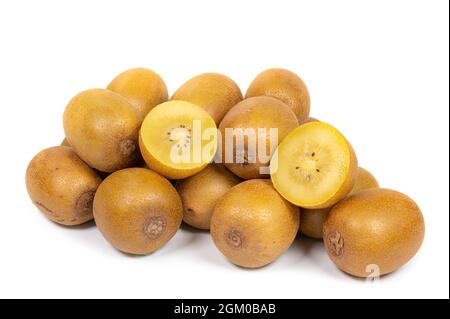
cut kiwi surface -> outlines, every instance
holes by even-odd
[[[217,147],[217,130],[216,125],[213,119],[203,108],[188,102],[175,100],[160,104],[151,110],[144,120],[141,128],[139,142],[141,151],[144,159],[149,167],[159,173],[169,178],[175,179],[186,178],[202,170],[207,164],[211,162],[215,154]]]
[[[298,206],[308,208],[324,208],[334,204],[346,196],[353,186],[357,172],[357,159],[351,146],[340,132],[331,125],[321,122],[311,122],[300,126],[290,133],[280,144],[271,161],[271,178],[274,186],[283,197]]]

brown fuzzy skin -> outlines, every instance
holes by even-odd
[[[92,219],[92,203],[95,191],[101,182],[101,179],[96,172],[80,159],[70,147],[62,146],[56,146],[44,150],[38,153],[30,162],[26,172],[26,184],[29,195],[33,202],[46,217],[55,222],[60,224],[69,226],[82,224]]]
[[[174,236],[181,224],[183,212],[181,200],[175,189],[169,181],[153,171],[143,168],[128,168],[114,173],[105,179],[98,189],[94,201],[94,217],[98,228],[109,243],[117,249],[126,253],[141,255],[149,254],[160,248]]]
[[[64,138],[60,145],[62,146],[66,146],[70,147],[70,145],[67,139],[68,138]]]
[[[92,89],[79,94],[72,99],[66,108],[64,115],[64,129],[67,140],[81,158],[92,167],[103,172],[112,172],[133,165],[139,157],[138,142],[138,132],[140,127],[140,123],[132,107],[125,98],[109,90],[101,89]]]
[[[320,209],[302,209],[302,220],[300,226],[300,232],[305,235],[311,238],[319,239],[323,239],[323,225],[329,212],[331,211],[332,207]],[[374,188],[379,188],[379,184],[373,175],[365,169],[359,166],[357,177],[354,185],[352,190],[348,196],[354,194],[363,190]]]
[[[166,84],[160,76],[155,72],[149,69],[143,68],[136,68],[125,71],[114,78],[107,87],[110,90],[119,94],[127,99],[133,107],[140,121],[141,122],[150,110],[155,106],[168,100],[168,92]]]
[[[253,80],[248,89],[245,96],[247,98],[257,96],[269,96],[274,97],[284,102],[293,110],[299,121],[301,123],[309,116],[310,108],[310,96],[307,87],[301,78],[297,75],[289,70],[277,68],[273,68],[264,71],[261,73]]]
[[[186,82],[175,92],[171,98],[171,100],[184,100],[198,105],[204,108],[213,118],[218,126],[225,115],[233,106],[242,101],[243,97],[239,86],[230,78],[224,75],[216,73],[205,73],[195,76]]]
[[[324,243],[329,256],[334,263],[343,271],[356,277],[366,277],[371,275],[366,267],[370,265],[378,265],[380,275],[391,273],[409,261],[419,249],[423,241],[425,230],[424,221],[421,211],[414,201],[405,195],[396,191],[387,189],[369,189],[352,195],[334,207],[329,214],[324,225]]]
[[[220,164],[210,164],[205,169],[193,176],[176,182],[176,187],[182,199],[184,211],[183,220],[191,226],[199,229],[206,230],[210,230],[210,223],[213,211],[216,204],[232,187],[240,183],[241,179],[234,175]]]
[[[225,145],[225,128],[232,128],[234,129],[239,128],[245,129],[249,128],[254,129],[256,133],[259,127],[267,129],[266,140],[266,154],[270,153],[270,139],[269,128],[278,128],[278,144],[287,134],[298,126],[298,122],[292,110],[284,103],[272,97],[252,97],[244,100],[233,107],[225,116],[219,126],[222,139],[222,145]],[[225,152],[226,147],[222,147],[222,160],[227,168],[231,170],[236,175],[244,179],[252,179],[256,178],[267,177],[267,175],[260,174],[260,167],[264,166],[268,166],[268,163],[263,163],[257,158],[255,163],[236,163],[236,140],[233,144],[234,159],[233,163],[226,163]],[[244,147],[247,147],[247,142],[244,142]],[[255,153],[258,154],[258,148]]]
[[[216,246],[230,261],[237,265],[248,268],[256,268],[264,266],[274,261],[286,251],[295,239],[299,227],[300,215],[298,207],[291,204],[278,194],[271,184],[270,180],[254,179],[239,184],[231,189],[216,205],[211,222],[211,235]]]
[[[368,171],[365,169],[359,166],[356,180],[352,190],[349,194],[348,196],[352,195],[359,192],[363,190],[374,188],[379,188],[379,184],[375,177]]]

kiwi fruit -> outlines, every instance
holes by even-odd
[[[293,110],[299,121],[301,123],[309,116],[310,108],[310,96],[307,88],[305,84],[299,76],[289,70],[277,68],[273,68],[264,71],[261,73],[253,80],[248,89],[245,96],[246,98],[258,96],[270,96],[279,99],[288,105]]]
[[[302,234],[312,238],[319,239],[323,239],[323,225],[326,218],[332,207],[326,207],[328,208],[316,209],[302,209],[302,219],[300,225],[300,231]],[[365,169],[359,166],[356,180],[354,185],[351,191],[348,196],[363,190],[368,189],[375,188],[379,188],[379,184],[373,175]]]
[[[101,181],[101,179],[94,170],[84,163],[70,147],[64,146],[56,146],[44,150],[38,153],[31,161],[28,166],[26,173],[26,186],[30,197],[33,202],[44,215],[51,220],[60,224],[69,226],[82,224],[92,219],[92,204],[95,192]]]
[[[355,183],[350,193],[348,194],[350,195],[354,194],[363,190],[374,188],[379,188],[379,184],[375,177],[368,171],[362,167],[358,167],[357,176]]]
[[[182,100],[190,102],[203,107],[213,118],[217,126],[228,111],[235,105],[243,99],[241,91],[237,84],[230,78],[224,75],[216,73],[205,73],[195,76],[186,82],[175,92],[171,98],[173,100]]]
[[[269,180],[254,179],[246,181],[235,186],[221,198],[215,207],[211,221],[211,235],[216,246],[231,262],[239,266],[249,268],[256,268],[264,266],[274,261],[287,250],[294,240],[298,231],[300,218],[299,208],[291,204],[278,194]]]
[[[423,216],[417,204],[407,196],[397,191],[386,189],[370,189],[362,191],[350,196],[334,207],[330,212],[324,224],[324,242],[328,255],[338,268],[349,274],[359,277],[366,277],[391,273],[409,261],[419,249],[423,241],[425,229]]]
[[[182,200],[184,210],[183,221],[193,227],[204,230],[209,230],[211,218],[214,208],[219,199],[234,186],[241,182],[241,179],[233,174],[220,164],[210,164],[200,172],[188,178],[176,181],[176,187]]]
[[[151,109],[155,106],[168,100],[168,92],[166,84],[160,76],[155,72],[149,69],[143,68],[133,68],[122,73],[112,80],[110,84],[106,88],[121,95],[127,99],[133,107],[138,117],[141,122]]]
[[[131,254],[142,255],[152,253],[161,247],[173,237],[181,224],[183,211],[181,200],[176,190],[168,180],[153,171],[143,168],[127,168],[116,172],[107,177],[99,187],[94,199],[94,217],[98,228],[109,243],[120,251]]]
[[[261,96],[263,97],[254,97],[246,99],[234,106],[225,116],[219,126],[222,140],[222,161],[228,169],[238,176],[244,179],[248,179],[268,177],[269,169],[266,174],[261,168],[269,165],[270,157],[278,144],[288,133],[298,126],[297,118],[290,108],[284,103],[274,98]],[[227,139],[230,135],[229,131],[232,131],[233,137],[232,153],[230,152],[231,145],[227,145]],[[271,137],[271,129],[277,129],[277,140]],[[247,129],[254,133],[254,144],[251,137],[246,133]],[[268,157],[265,159],[258,156],[261,152]],[[265,138],[259,134],[261,130],[265,133]],[[231,160],[227,157],[227,153],[232,154]],[[259,145],[260,140],[265,141],[264,145]],[[239,139],[242,143],[238,144]]]
[[[216,125],[212,117],[201,107],[189,102],[183,101],[175,100],[163,103],[152,109],[143,121],[139,137],[139,144],[142,155],[149,168],[170,179],[180,179],[189,177],[199,172],[211,162],[217,150],[217,130]]]
[[[64,112],[64,131],[68,142],[79,156],[91,167],[104,172],[112,172],[133,165],[139,157],[139,151],[137,146],[140,123],[132,107],[125,98],[109,90],[103,89],[91,89],[76,95],[69,103]]]
[[[272,182],[279,193],[290,202],[304,208],[325,208],[335,204],[346,196],[352,189],[356,179],[358,170],[357,158],[350,144],[340,132],[331,125],[321,122],[311,122],[299,126],[287,136],[280,144],[271,160],[270,167]]]

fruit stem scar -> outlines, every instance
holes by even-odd
[[[243,238],[242,234],[237,230],[232,230],[225,234],[227,243],[231,246],[235,248],[239,248],[242,246]]]
[[[131,140],[132,139],[128,139],[120,142],[119,149],[120,147],[120,152],[124,157],[128,157],[129,156],[135,151],[136,147],[135,141]]]
[[[145,235],[149,238],[153,240],[158,239],[165,231],[167,224],[166,220],[164,216],[160,215],[161,216],[154,216],[149,219],[147,223],[144,224],[143,231]]]

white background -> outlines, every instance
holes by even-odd
[[[16,1],[0,1],[0,105],[2,113],[1,138],[0,297],[144,297],[149,298],[264,297],[268,298],[367,297],[449,297],[449,82],[448,1],[341,1],[231,1],[47,1]],[[162,249],[148,257],[128,257],[111,248],[92,224],[72,229],[56,225],[46,220],[31,203],[25,191],[24,174],[29,161],[40,149],[59,144],[63,137],[62,114],[65,106],[72,96],[85,89],[105,86],[119,72],[137,65],[152,68],[165,79],[171,93],[188,78],[207,71],[221,72],[233,78],[244,91],[256,73],[270,67],[284,67],[297,72],[308,85],[312,99],[311,115],[334,125],[344,133],[356,149],[360,164],[375,175],[382,186],[400,190],[415,199],[424,213],[427,229],[424,245],[416,257],[407,265],[375,285],[351,278],[337,270],[328,258],[320,242],[302,238],[294,243],[288,252],[272,265],[259,270],[243,270],[232,265],[217,251],[208,234],[184,228]]]

